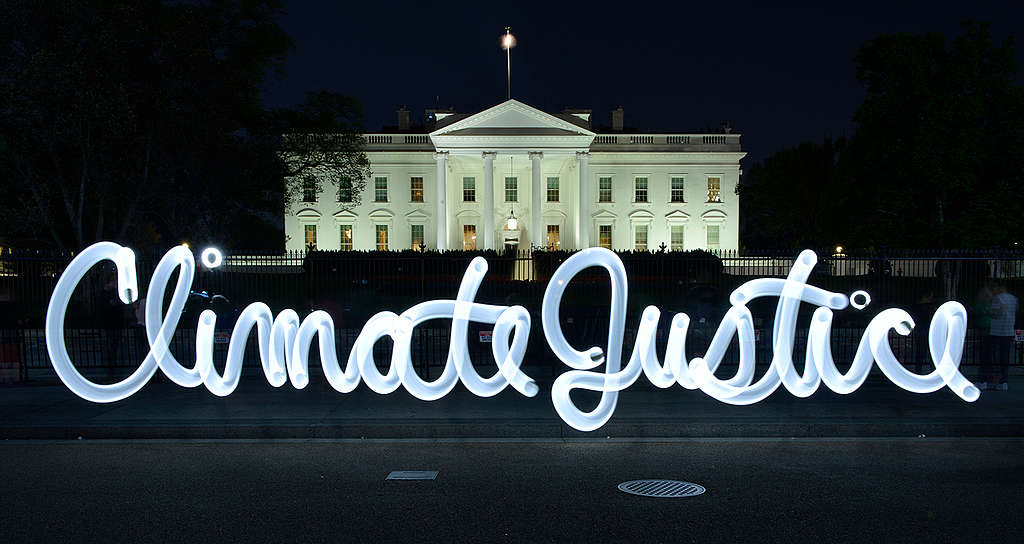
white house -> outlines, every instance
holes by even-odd
[[[738,197],[735,191],[740,175],[740,134],[661,134],[624,132],[622,108],[612,111],[612,130],[596,133],[590,129],[590,110],[568,110],[558,115],[549,114],[512,99],[473,115],[428,109],[428,132],[410,132],[408,110],[399,110],[399,130],[364,135],[372,172],[359,206],[339,202],[334,187],[326,182],[322,193],[310,191],[285,214],[286,250],[301,250],[311,246],[323,250],[354,249],[501,249],[507,247],[569,249],[602,246],[618,250],[657,250],[663,243],[668,250],[738,249]]]

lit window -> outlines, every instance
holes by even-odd
[[[375,177],[374,183],[375,193],[375,202],[388,202],[388,181],[387,177]]]
[[[353,225],[340,225],[340,250],[345,251],[349,251],[353,250]]]
[[[555,251],[560,249],[560,225],[547,225],[547,249],[550,251]]]
[[[547,177],[547,202],[559,202],[559,177]]]
[[[599,225],[599,246],[608,249],[612,249],[612,225]]]
[[[684,251],[685,235],[685,227],[682,225],[670,225],[670,251]]]
[[[316,250],[317,246],[317,229],[316,225],[306,224],[308,225],[304,225],[304,234],[305,244],[308,251]]]
[[[634,251],[646,251],[648,248],[648,225],[645,224],[641,225],[636,225],[634,232]]]
[[[671,177],[671,202],[678,203],[685,202],[684,197],[684,177]]]
[[[424,225],[420,224],[411,225],[411,248],[416,251],[421,251],[425,246],[424,242],[425,238],[424,233]]]
[[[475,202],[475,177],[463,177],[463,202]]]
[[[302,187],[303,197],[303,202],[313,203],[317,201],[316,179],[310,176],[303,179]]]
[[[648,202],[648,177],[637,177],[635,180],[635,202],[639,203]]]
[[[388,225],[375,225],[376,237],[376,249],[379,251],[388,251]]]
[[[411,193],[411,202],[424,202],[424,186],[422,177],[410,177]]]
[[[720,249],[720,225],[707,225],[707,249]]]
[[[612,177],[601,177],[599,180],[599,202],[612,202]]]
[[[720,187],[721,177],[707,177],[707,190],[708,202],[721,202],[720,195]]]
[[[505,177],[505,202],[518,202],[518,185],[516,177]]]
[[[476,250],[476,225],[464,225],[463,230],[464,237],[463,244],[463,249],[469,251]]]
[[[351,179],[343,176],[339,181],[338,202],[347,203],[353,201],[354,193]]]

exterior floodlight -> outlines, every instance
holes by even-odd
[[[507,222],[507,226],[508,230],[517,230],[518,228],[518,223],[516,218],[514,217],[510,217]]]
[[[200,260],[204,266],[211,269],[219,267],[223,262],[223,257],[222,253],[219,249],[212,247],[208,247],[202,251]]]
[[[510,27],[505,27],[505,33],[502,38],[502,48],[506,50],[507,70],[507,97],[509,100],[511,96],[510,91],[510,49],[515,46],[515,38],[510,32]]]
[[[838,254],[842,254],[844,249],[843,246],[839,245],[838,244],[835,248],[835,253]]]
[[[806,284],[818,257],[808,249],[798,256],[787,278],[754,278],[732,291],[729,308],[702,357],[686,361],[686,340],[690,317],[676,313],[669,326],[663,363],[656,351],[661,310],[649,305],[642,313],[629,360],[623,360],[628,287],[625,266],[616,254],[604,248],[589,248],[573,254],[559,266],[546,287],[540,314],[545,338],[555,356],[572,369],[555,378],[550,395],[556,411],[566,424],[581,431],[594,431],[608,422],[617,406],[619,392],[632,385],[643,373],[655,387],[697,389],[728,405],[749,405],[763,400],[781,386],[797,397],[811,396],[821,385],[843,395],[859,389],[875,365],[896,385],[914,393],[928,393],[947,387],[967,402],[978,400],[979,390],[959,372],[967,330],[967,311],[958,301],[945,302],[937,309],[924,333],[935,369],[925,375],[910,371],[897,359],[890,344],[890,330],[907,337],[916,326],[913,317],[902,309],[884,309],[870,320],[850,365],[835,363],[831,347],[833,313],[851,306],[862,308],[871,300],[863,290],[848,296]],[[194,255],[181,245],[168,251],[156,266],[147,291],[144,322],[149,351],[132,375],[114,384],[96,384],[82,375],[70,359],[65,338],[64,318],[75,289],[91,267],[111,260],[117,267],[119,295],[125,304],[139,300],[133,250],[110,242],[98,242],[76,255],[59,278],[47,309],[45,335],[47,349],[57,375],[72,392],[92,402],[116,402],[138,392],[159,368],[173,382],[185,387],[204,386],[217,397],[231,394],[238,385],[249,339],[255,328],[258,359],[271,386],[280,387],[288,380],[297,389],[309,383],[309,358],[314,340],[325,379],[338,393],[352,392],[362,381],[377,394],[388,394],[402,387],[419,400],[437,400],[449,394],[460,382],[474,395],[491,398],[509,386],[528,398],[538,395],[538,384],[521,370],[531,326],[530,312],[520,306],[499,306],[474,301],[489,265],[481,256],[472,259],[454,299],[424,301],[399,314],[389,311],[378,312],[365,323],[346,359],[338,359],[335,322],[327,312],[317,310],[302,318],[290,308],[274,315],[266,304],[254,301],[237,316],[230,338],[222,374],[213,360],[217,314],[207,309],[199,315],[195,336],[195,362],[189,367],[177,361],[170,348],[195,276]],[[574,277],[589,267],[603,267],[609,274],[611,290],[607,345],[578,350],[565,339],[561,307],[564,292]],[[430,382],[419,375],[411,358],[414,329],[424,321],[450,319],[450,342],[441,375]],[[755,329],[749,301],[767,297],[778,299],[770,342],[773,349],[768,370],[755,382]],[[482,377],[468,354],[469,322],[493,324],[491,355],[497,371]],[[814,306],[801,373],[793,359],[797,321],[802,303]],[[720,379],[718,370],[735,337],[739,348],[739,362],[734,376]],[[577,388],[599,392],[602,398],[593,410],[580,409],[570,394]],[[386,373],[373,357],[376,343],[389,336],[393,346]],[[202,255],[203,264],[222,257],[210,247]],[[165,312],[164,307],[168,288],[173,289]]]

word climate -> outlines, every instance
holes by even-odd
[[[676,383],[687,389],[698,389],[723,402],[741,405],[757,403],[781,386],[800,398],[811,395],[821,384],[838,393],[848,394],[861,386],[875,363],[893,383],[911,392],[928,393],[947,386],[967,402],[977,400],[980,392],[958,371],[966,336],[966,309],[954,300],[939,307],[929,324],[927,341],[935,369],[926,375],[909,372],[896,358],[889,344],[889,330],[908,336],[915,325],[908,312],[886,308],[869,322],[848,372],[840,372],[832,358],[830,342],[833,311],[852,305],[861,309],[869,303],[867,292],[855,292],[852,299],[805,283],[818,258],[812,251],[802,251],[786,279],[765,278],[748,281],[730,295],[731,304],[703,356],[685,361],[685,341],[690,320],[686,314],[676,314],[671,321],[663,364],[654,349],[660,311],[652,305],[643,310],[631,356],[622,366],[628,285],[624,265],[612,251],[592,247],[574,254],[558,268],[545,290],[541,315],[544,335],[553,353],[571,369],[554,380],[551,395],[556,411],[567,424],[584,432],[600,428],[612,417],[620,391],[632,385],[642,373],[657,387],[666,388]],[[123,381],[101,385],[84,378],[69,358],[64,337],[64,317],[73,292],[87,271],[102,260],[113,261],[118,271],[118,295],[126,305],[136,301],[138,293],[134,251],[111,242],[101,242],[84,249],[69,265],[56,284],[46,315],[46,345],[57,375],[75,394],[94,402],[115,402],[136,393],[159,369],[171,380],[184,387],[206,386],[214,395],[227,396],[238,386],[247,339],[256,327],[259,358],[268,381],[277,388],[289,380],[296,389],[307,386],[310,345],[317,338],[321,367],[330,386],[343,393],[354,390],[362,380],[375,392],[385,394],[402,387],[421,400],[436,400],[448,394],[459,381],[476,396],[494,396],[509,385],[529,398],[539,393],[537,383],[520,370],[531,326],[530,313],[521,306],[496,306],[473,301],[488,267],[480,256],[471,261],[455,299],[422,302],[399,314],[381,311],[364,324],[342,369],[336,350],[334,322],[328,313],[316,310],[302,319],[290,308],[274,316],[266,303],[254,302],[241,311],[231,334],[223,375],[212,364],[216,314],[208,309],[200,314],[196,332],[196,361],[186,368],[169,350],[194,279],[195,259],[187,246],[173,247],[159,262],[148,287],[145,308],[145,330],[150,349],[139,367]],[[607,346],[578,351],[568,343],[558,318],[565,289],[578,273],[588,267],[604,267],[612,281]],[[451,337],[444,372],[433,381],[425,381],[414,370],[409,349],[414,327],[430,319],[451,319]],[[749,301],[763,297],[778,297],[771,342],[774,353],[767,371],[755,382],[755,334]],[[490,378],[478,374],[468,355],[468,322],[493,323],[492,353],[497,370]],[[803,374],[799,373],[792,358],[798,311],[801,302],[818,306],[811,317]],[[739,363],[735,375],[725,380],[714,375],[734,337],[739,345]],[[373,358],[373,345],[386,335],[394,341],[388,372],[381,372]],[[601,400],[593,411],[582,411],[570,397],[572,389],[601,391]],[[176,269],[177,275],[166,313],[161,306]]]

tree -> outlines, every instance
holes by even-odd
[[[1020,239],[1022,173],[1011,157],[1021,157],[1024,150],[1021,127],[1024,122],[1024,91],[1014,83],[1017,67],[1013,38],[994,45],[986,24],[967,22],[962,25],[962,34],[949,41],[937,33],[884,35],[862,46],[856,57],[858,79],[864,84],[868,97],[855,113],[856,130],[843,164],[855,182],[860,206],[850,210],[860,224],[859,235],[868,243],[922,247],[957,247],[1004,244]]]
[[[302,191],[304,183],[311,182],[318,192],[323,190],[325,181],[334,188],[339,202],[356,207],[371,173],[368,159],[362,151],[363,145],[360,104],[353,98],[327,91],[308,92],[304,102],[295,109],[274,110],[270,116],[271,137],[280,136],[285,181],[284,204],[288,208]]]
[[[764,248],[827,247],[846,242],[844,212],[846,192],[836,166],[845,144],[843,138],[835,142],[827,136],[821,144],[805,142],[793,148],[779,151],[749,169],[739,190],[742,222],[742,239],[747,246]]]
[[[12,0],[2,7],[5,16],[0,25],[0,174],[9,188],[0,211],[18,221],[4,221],[0,235],[10,243],[47,244],[63,249],[75,249],[105,238],[129,243],[190,240],[242,244],[272,240],[280,247],[287,178],[315,169],[350,171],[365,158],[351,128],[358,127],[359,106],[339,95],[319,94],[296,112],[267,111],[260,99],[263,80],[269,71],[279,70],[293,43],[276,22],[282,6],[278,0],[212,0],[193,2]],[[285,161],[280,134],[328,124],[328,114],[343,143],[333,155],[314,145],[295,149]]]

